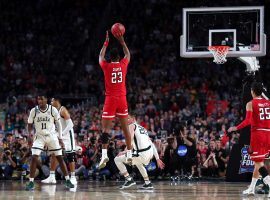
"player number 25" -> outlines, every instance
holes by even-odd
[[[270,108],[259,108],[260,114],[259,113],[260,117],[260,120],[265,120],[266,118],[266,120],[270,119]]]
[[[122,83],[123,79],[122,78],[122,72],[115,72],[113,73],[112,74],[112,80],[111,78],[112,83]]]

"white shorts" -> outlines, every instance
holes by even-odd
[[[71,130],[65,135],[64,134],[62,139],[65,147],[65,153],[69,153],[76,152],[76,147],[74,133],[73,129]]]
[[[57,156],[62,155],[62,150],[58,140],[58,137],[56,133],[52,133],[52,134],[45,135],[37,134],[35,135],[34,140],[32,147],[32,155],[40,155],[41,151],[44,151],[44,147],[47,146],[50,153],[54,153]]]

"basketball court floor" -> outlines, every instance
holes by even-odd
[[[154,182],[155,189],[152,191],[146,191],[138,190],[136,186],[131,189],[119,190],[118,187],[122,182],[113,182],[109,181],[105,182],[79,182],[77,189],[69,191],[63,185],[59,183],[56,185],[48,185],[40,184],[37,180],[36,185],[36,189],[33,191],[24,191],[25,183],[18,181],[2,181],[0,184],[1,191],[0,192],[0,199],[10,200],[11,199],[29,200],[42,199],[65,200],[85,200],[87,199],[94,200],[158,200],[192,199],[201,200],[207,200],[212,199],[219,200],[248,199],[267,199],[267,195],[259,195],[247,197],[241,194],[242,190],[247,187],[248,183],[238,183],[216,182],[195,182],[189,183],[185,182],[174,184],[168,181],[162,182]]]

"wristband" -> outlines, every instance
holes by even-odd
[[[107,41],[105,41],[103,45],[103,46],[108,47],[109,42]]]

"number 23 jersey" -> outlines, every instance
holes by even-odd
[[[105,95],[108,96],[125,96],[126,94],[126,78],[128,63],[129,62],[127,58],[123,58],[120,62],[110,62],[102,61],[99,63],[102,69],[104,74],[105,84],[105,88],[106,92]]]
[[[253,114],[251,124],[252,130],[265,130],[270,131],[270,101],[263,98],[255,98],[252,100],[252,104]]]

